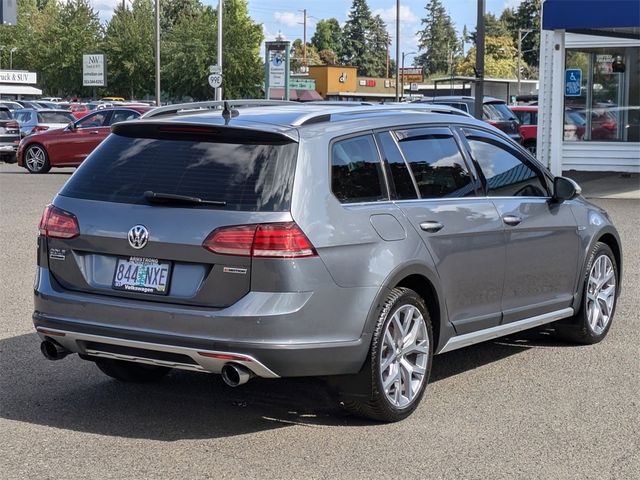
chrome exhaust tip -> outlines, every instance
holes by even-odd
[[[40,348],[42,353],[46,359],[53,361],[62,359],[71,353],[63,347],[56,343],[50,340],[45,340],[41,342]]]
[[[253,375],[251,371],[245,367],[241,365],[232,363],[226,363],[222,368],[221,372],[223,380],[228,386],[232,387],[236,387],[243,384],[247,383],[252,376]]]

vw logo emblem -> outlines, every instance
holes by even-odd
[[[141,225],[135,225],[129,230],[128,235],[128,239],[129,243],[133,248],[138,249],[145,247],[148,241],[149,235],[148,231],[145,226]]]

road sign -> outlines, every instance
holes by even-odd
[[[209,73],[212,74],[222,74],[222,67],[218,65],[210,65],[209,68]]]
[[[220,74],[210,74],[208,77],[208,81],[209,85],[213,88],[217,88],[221,87],[222,83],[222,75]]]
[[[582,78],[582,73],[581,69],[565,69],[565,96],[581,96]]]
[[[274,51],[272,55],[271,60],[269,66],[269,87],[278,87],[280,88],[285,86],[286,77],[286,73],[285,52],[278,51]]]

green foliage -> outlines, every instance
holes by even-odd
[[[316,26],[315,32],[311,39],[311,44],[315,47],[318,52],[325,50],[330,50],[337,55],[341,52],[342,32],[339,22],[336,18],[330,18],[326,20],[319,20]]]
[[[418,32],[419,38],[418,46],[421,54],[414,59],[414,65],[422,67],[427,75],[432,75],[436,72],[440,71],[449,72],[455,52],[459,50],[457,35],[450,16],[446,11],[440,0],[430,0],[425,7],[426,15],[422,20],[423,29]]]
[[[130,9],[123,9],[121,5],[116,8],[113,16],[106,29],[104,45],[104,50],[107,55],[108,70],[110,74],[108,78],[108,91],[116,94],[128,96],[132,99],[141,98],[154,90],[155,78],[155,29],[154,6],[151,0],[134,0]]]
[[[505,9],[500,17],[510,34],[515,44],[517,45],[518,35],[518,29],[528,29],[533,30],[531,33],[527,34],[522,43],[523,58],[530,68],[537,69],[539,64],[539,60],[541,9],[541,0],[523,0],[516,9]]]
[[[510,36],[501,36],[497,37],[487,36],[485,39],[485,77],[502,78],[516,78],[517,60],[517,52]],[[459,75],[475,76],[476,48],[472,47],[467,54],[465,58],[459,60],[456,70]]]
[[[292,72],[300,72],[304,64],[304,51],[302,39],[297,39],[292,43],[291,54],[291,62],[290,67]],[[319,54],[314,45],[307,43],[307,66],[316,65],[322,65],[323,63]]]
[[[386,65],[386,49],[389,42],[389,36],[382,18],[378,15],[373,17],[366,0],[354,0],[342,33],[342,42],[341,59],[344,64],[356,66],[358,70],[358,75],[365,76],[383,76]]]

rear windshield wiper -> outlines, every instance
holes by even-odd
[[[156,204],[177,204],[200,205],[226,206],[227,202],[225,201],[207,200],[196,197],[181,195],[148,191],[144,191],[144,197],[149,203]]]

